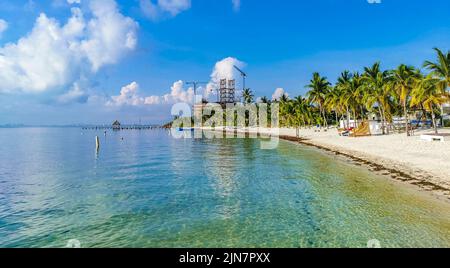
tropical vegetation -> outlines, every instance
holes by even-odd
[[[437,118],[443,119],[443,105],[450,102],[450,95],[448,90],[450,86],[450,52],[445,53],[436,47],[437,61],[426,61],[423,65],[423,69],[403,64],[392,70],[382,70],[379,62],[364,68],[362,73],[346,71],[342,72],[334,85],[327,78],[319,73],[314,73],[310,82],[306,87],[309,91],[304,96],[300,96],[290,99],[286,94],[279,99],[273,101],[280,103],[280,126],[299,128],[303,127],[318,126],[326,128],[330,125],[337,125],[341,122],[345,122],[344,126],[348,129],[351,125],[350,121],[355,122],[356,126],[363,121],[376,119],[381,122],[383,134],[387,134],[394,130],[404,131],[409,137],[412,129],[423,123],[430,122],[437,133],[438,129]],[[244,96],[245,102],[249,104],[254,97],[249,89]],[[259,98],[259,103],[272,103],[265,97]],[[415,119],[415,123],[410,119]]]

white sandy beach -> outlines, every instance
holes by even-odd
[[[374,164],[379,165],[388,170],[394,170],[405,174],[409,177],[410,183],[417,184],[422,184],[422,188],[430,190],[436,190],[434,186],[438,186],[444,188],[444,194],[448,196],[450,189],[450,136],[446,137],[445,142],[428,142],[420,139],[420,135],[433,133],[433,130],[428,130],[416,131],[412,137],[406,137],[406,134],[394,134],[382,136],[378,136],[360,137],[356,138],[339,136],[336,129],[322,130],[318,133],[316,129],[300,129],[300,138],[305,139],[302,143],[316,146],[324,148],[360,159]],[[259,129],[259,133],[266,134],[292,137],[296,138],[296,129],[291,129],[284,128],[280,129]],[[258,131],[257,129],[246,129],[239,132],[253,132]],[[450,129],[442,129],[440,133],[450,134]]]

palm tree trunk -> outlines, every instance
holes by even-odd
[[[364,109],[364,107],[362,106],[360,106],[361,112],[361,117],[363,120],[363,122],[366,115]]]
[[[346,107],[347,113],[347,129],[351,128],[350,127],[350,114],[348,106]]]
[[[322,116],[324,120],[324,127],[327,128],[328,127],[325,113],[324,109],[323,109],[321,104],[321,108],[320,108]]]
[[[382,125],[382,135],[385,135],[385,127],[383,115],[383,111],[380,104],[379,106],[378,104],[378,107],[381,119]]]
[[[406,99],[403,104],[404,113],[406,125],[406,133],[409,138],[410,135],[409,128],[408,115],[406,105]]]
[[[423,104],[421,104],[422,116],[421,118],[423,126],[422,124],[422,128],[426,125],[427,117],[426,109],[424,108]]]
[[[436,117],[433,109],[431,109],[433,123],[434,131],[435,129],[435,134],[438,134],[438,130],[437,126]]]
[[[387,119],[386,112],[384,107],[382,107],[382,109],[383,115],[382,115],[384,124],[386,131],[387,135],[391,134],[390,133],[390,131]]]

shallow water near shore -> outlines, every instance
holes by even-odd
[[[281,141],[276,150],[261,150],[259,139],[174,139],[165,130],[108,132],[106,138],[101,131],[85,131],[75,128],[16,128],[12,129],[0,129],[0,232],[0,247],[65,247],[69,239],[76,239],[86,247],[366,247],[369,240],[377,239],[383,247],[450,247],[450,204],[437,199],[431,195],[392,181],[316,149]],[[100,136],[101,146],[99,152],[95,151],[95,135]]]

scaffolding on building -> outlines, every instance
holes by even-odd
[[[220,81],[219,94],[219,102],[220,104],[224,104],[235,103],[236,101],[236,95],[235,97],[236,91],[236,84],[234,79],[230,80],[225,79],[221,79]]]

